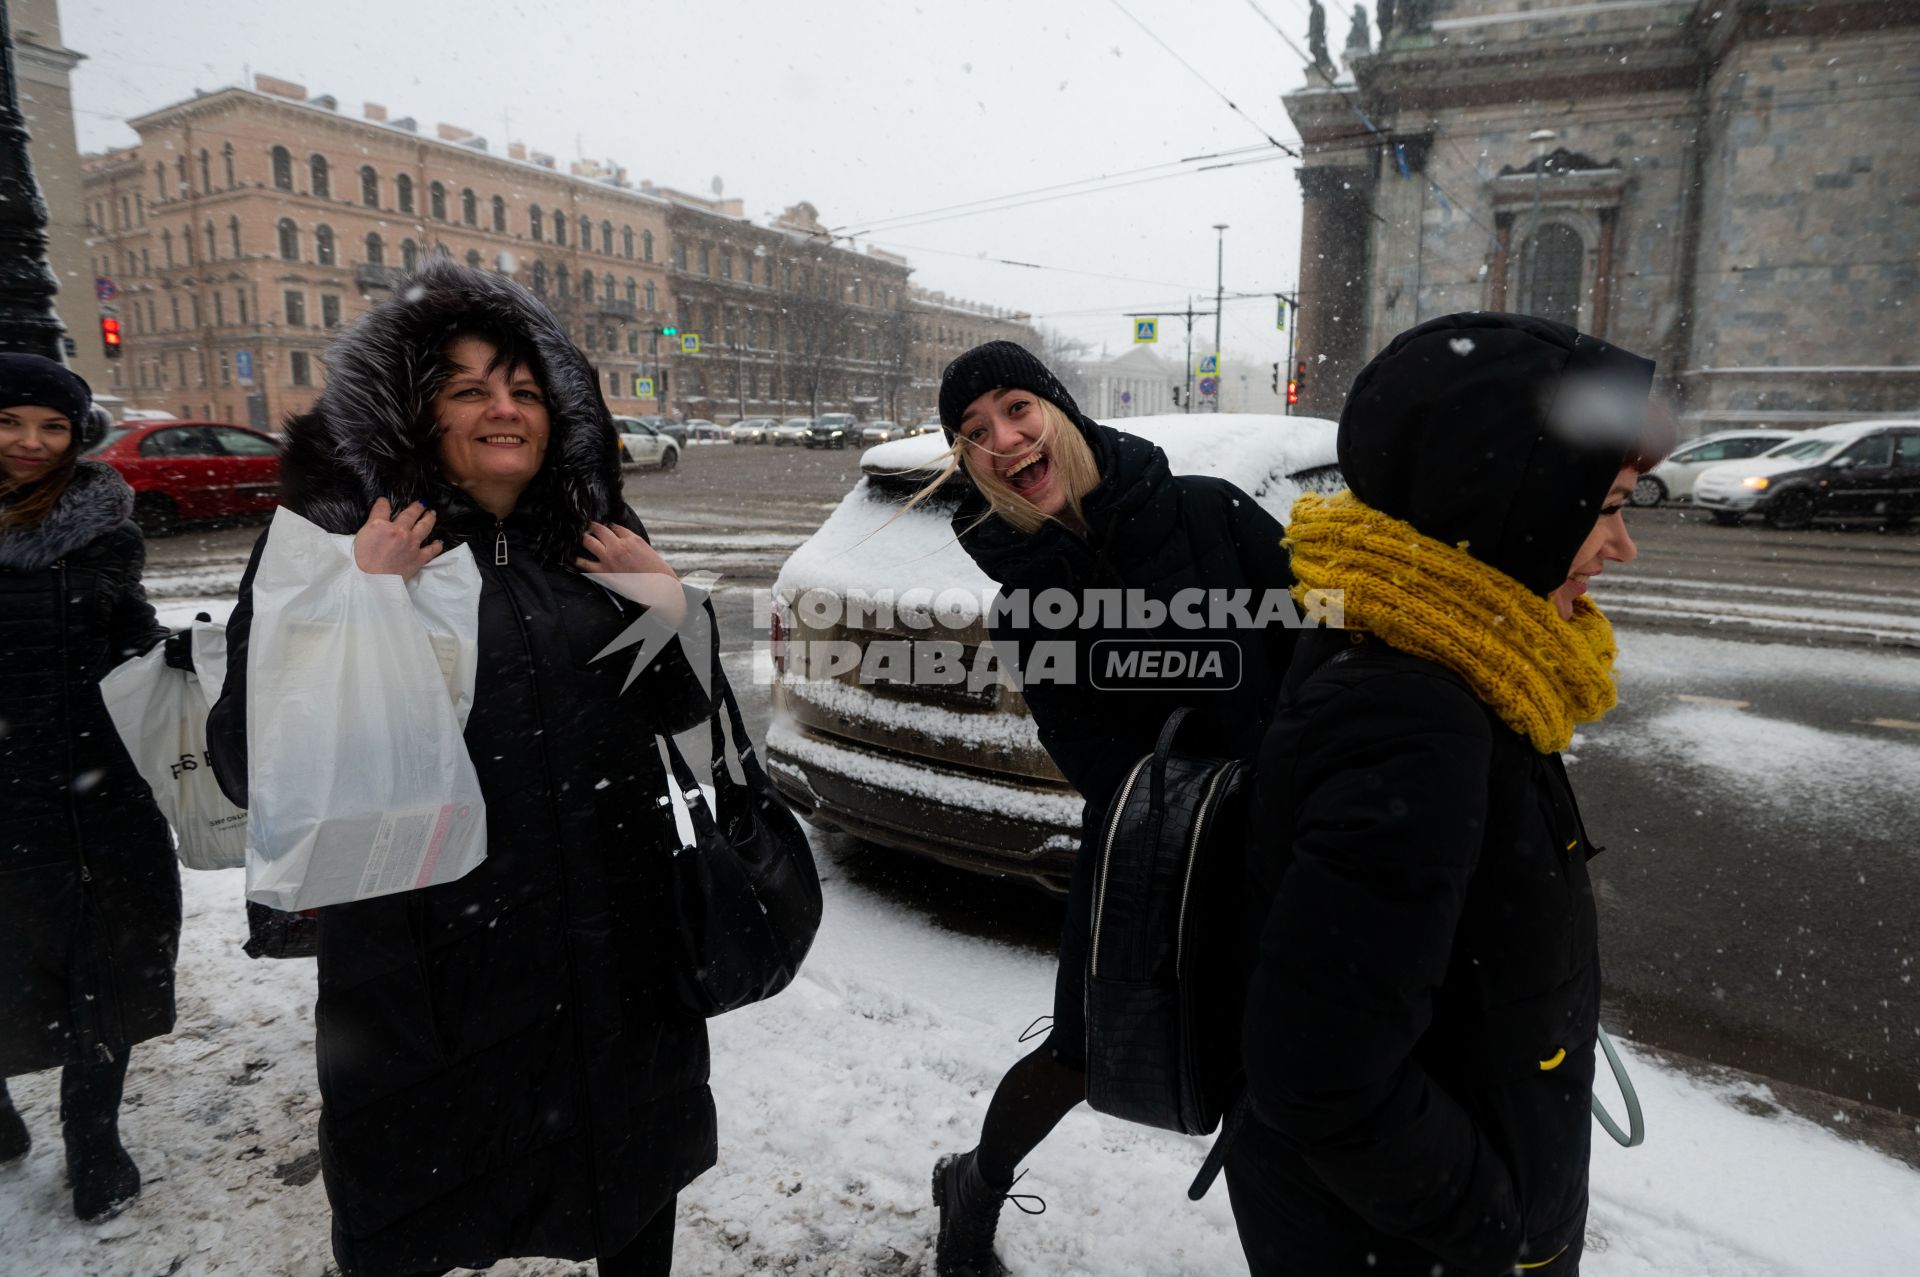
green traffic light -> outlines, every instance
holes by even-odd
[[[661,329],[662,335],[669,336],[673,336],[677,335],[679,330],[673,326],[666,326]]]

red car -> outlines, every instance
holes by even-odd
[[[88,456],[115,467],[136,493],[135,519],[149,534],[169,531],[186,521],[228,518],[271,510],[277,502],[281,445],[273,436],[250,428],[219,422],[167,420],[130,422],[115,426]]]

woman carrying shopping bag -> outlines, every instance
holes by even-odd
[[[1260,756],[1250,856],[1258,950],[1245,1017],[1244,1060],[1252,1109],[1225,1161],[1234,1214],[1252,1272],[1416,1277],[1577,1272],[1583,1244],[1600,975],[1588,842],[1560,756],[1577,724],[1595,722],[1615,703],[1611,626],[1585,595],[1592,577],[1637,555],[1621,514],[1637,477],[1672,448],[1672,419],[1648,400],[1652,363],[1551,321],[1485,312],[1436,318],[1396,337],[1357,377],[1340,422],[1339,459],[1351,491],[1296,504],[1287,541],[1302,588],[1343,590],[1346,630],[1304,635]]]
[[[1211,753],[1252,758],[1295,639],[1292,629],[1187,629],[1168,622],[1151,629],[1046,629],[1001,615],[989,625],[996,651],[1027,673],[1022,689],[1047,754],[1086,801],[1081,851],[1076,859],[1061,942],[1051,1030],[1037,1048],[1012,1066],[993,1094],[976,1149],[941,1158],[933,1175],[940,1216],[936,1271],[943,1277],[986,1277],[1005,1271],[992,1248],[998,1219],[1022,1162],[1088,1093],[1085,987],[1099,822],[1130,768],[1149,751],[1171,711],[1190,705]],[[1251,591],[1253,608],[1266,590],[1284,594],[1291,584],[1279,523],[1249,496],[1223,479],[1172,475],[1164,451],[1145,439],[1098,424],[1080,412],[1070,394],[1041,362],[1018,344],[994,341],[963,354],[944,371],[939,401],[942,424],[954,448],[947,475],[964,466],[973,489],[952,518],[960,543],[1006,594],[1066,590],[1088,606],[1096,590],[1163,606],[1182,590]],[[1114,639],[1231,644],[1239,677],[1215,689],[1175,690],[1094,686],[1090,655],[1095,643]],[[1075,646],[1075,679],[1055,681],[1027,667],[1036,642],[1065,640]]]
[[[0,648],[8,654],[0,681],[0,905],[0,1078],[61,1066],[60,1117],[75,1214],[88,1222],[112,1215],[140,1192],[141,1174],[119,1140],[118,1117],[131,1046],[171,1032],[174,1021],[174,969],[181,922],[180,881],[167,825],[115,729],[99,690],[103,675],[167,637],[143,591],[144,542],[131,520],[134,493],[112,468],[80,457],[101,435],[88,428],[91,392],[83,380],[49,358],[0,353]],[[28,1153],[30,1133],[0,1083],[0,1165]]]
[[[435,261],[344,333],[329,351],[327,384],[312,412],[289,422],[282,501],[329,533],[351,534],[360,570],[409,578],[446,545],[469,546],[480,573],[477,676],[464,738],[486,807],[486,859],[459,880],[319,909],[316,1023],[322,1169],[333,1214],[333,1254],[346,1277],[407,1277],[520,1256],[599,1258],[601,1274],[664,1274],[670,1269],[675,1195],[716,1160],[705,1024],[670,1001],[662,888],[667,857],[655,806],[667,790],[654,738],[700,722],[709,704],[676,639],[623,692],[632,658],[595,659],[643,610],[615,589],[678,603],[681,588],[622,499],[617,440],[592,369],[539,299],[503,277]],[[217,774],[235,802],[246,801],[247,716],[271,713],[274,688],[246,686],[253,578],[271,532],[256,549],[228,628],[228,677],[208,729]]]

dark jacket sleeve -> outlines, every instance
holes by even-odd
[[[129,521],[114,531],[116,557],[124,570],[124,577],[117,580],[113,597],[109,633],[110,640],[109,663],[115,665],[146,652],[167,637],[168,631],[158,620],[142,584],[145,559],[145,543],[137,528]]]
[[[221,695],[210,712],[207,726],[208,746],[216,778],[228,799],[244,809],[248,804],[246,713],[248,647],[253,610],[253,583],[269,534],[264,531],[256,542],[240,584],[239,596],[226,624],[226,668]]]
[[[1521,1220],[1510,1171],[1463,1106],[1435,1082],[1414,1056],[1428,1027],[1484,835],[1492,734],[1483,710],[1465,690],[1431,675],[1395,672],[1337,691],[1314,711],[1301,733],[1291,783],[1291,854],[1259,941],[1247,1009],[1245,1058],[1254,1115],[1286,1136],[1333,1192],[1372,1226],[1405,1238],[1474,1275],[1509,1272],[1522,1246]]]
[[[657,732],[675,735],[707,720],[714,702],[692,667],[680,636],[676,636],[649,664],[625,695],[638,705],[645,706]],[[699,625],[712,649],[708,655],[714,669],[718,669],[717,650],[719,635],[715,626],[709,634],[708,618],[688,617],[687,626]],[[651,538],[632,507],[622,507],[621,523],[651,543]],[[644,606],[632,603],[636,616],[645,612]]]

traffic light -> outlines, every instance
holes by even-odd
[[[1306,364],[1304,360],[1297,364],[1294,377],[1288,381],[1286,395],[1286,403],[1290,408],[1298,404],[1300,393],[1305,383]]]
[[[1173,406],[1178,407],[1181,405],[1181,386],[1175,385],[1169,388],[1170,390]]]
[[[110,316],[101,316],[100,327],[104,356],[109,359],[119,359],[122,353],[122,342],[120,322],[117,318]]]
[[[659,328],[661,335],[669,337],[677,336],[679,332],[678,326],[666,325]]]
[[[1273,392],[1277,395],[1280,391],[1280,364],[1276,361],[1272,366],[1272,380]]]

